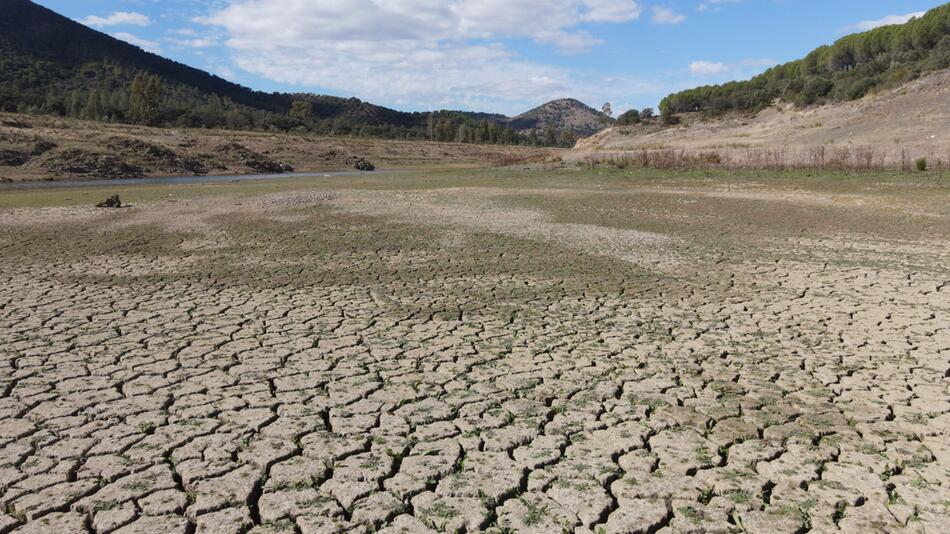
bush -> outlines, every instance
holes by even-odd
[[[921,158],[917,160],[916,161],[916,167],[919,172],[925,172],[927,169],[927,162],[926,158]]]
[[[631,109],[618,117],[618,125],[630,125],[637,124],[641,122],[641,116],[640,111],[635,109]]]
[[[677,116],[670,110],[666,107],[661,114],[661,118],[664,125],[676,125],[680,123],[680,118]]]

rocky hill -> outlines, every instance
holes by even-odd
[[[531,131],[542,132],[550,126],[557,130],[571,129],[579,136],[588,136],[600,131],[613,122],[613,119],[575,99],[567,98],[549,102],[511,119],[508,123],[515,131],[526,132]]]

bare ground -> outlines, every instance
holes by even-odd
[[[507,170],[426,173],[370,178],[123,189],[134,208],[107,211],[87,207],[86,191],[8,192],[0,210],[0,358],[3,396],[0,400],[0,529],[27,532],[472,532],[939,532],[950,518],[950,187],[947,182],[881,174],[847,181],[789,176],[680,178],[676,175]]]
[[[148,176],[230,175],[235,174],[352,170],[358,158],[366,158],[381,169],[488,166],[542,160],[557,152],[550,149],[336,137],[296,134],[194,129],[169,129],[91,122],[30,115],[0,113],[0,182],[35,180],[62,180],[88,178],[130,178]]]

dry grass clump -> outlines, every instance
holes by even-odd
[[[950,168],[950,150],[946,158],[915,158],[904,149],[895,155],[870,147],[827,147],[823,145],[803,150],[793,150],[785,148],[750,148],[725,152],[709,151],[689,151],[682,149],[643,149],[632,151],[590,154],[581,161],[586,168],[614,167],[619,169],[632,168],[643,168],[685,170],[709,169],[748,170],[771,170],[878,171],[898,169],[905,172],[914,170],[923,171],[929,169],[941,171]]]
[[[498,168],[519,166],[540,163],[547,161],[560,162],[561,160],[560,156],[555,156],[552,158],[544,154],[502,154],[490,160],[490,166]]]

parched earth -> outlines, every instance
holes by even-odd
[[[74,533],[387,532],[942,532],[950,517],[950,182],[899,177],[835,180],[800,178],[644,178],[565,171],[481,171],[472,173],[380,177],[375,182],[293,181],[277,192],[256,191],[254,184],[170,189],[159,198],[138,200],[134,189],[122,194],[132,209],[103,211],[75,204],[70,190],[48,206],[0,210],[0,532]]]

